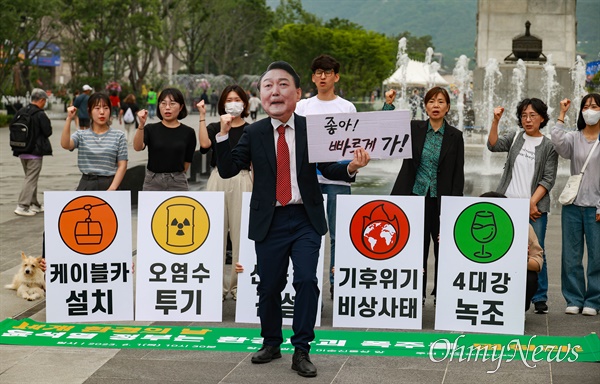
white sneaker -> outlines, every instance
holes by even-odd
[[[565,310],[565,314],[576,315],[580,313],[580,309],[582,308],[575,306],[568,306]]]
[[[23,208],[19,206],[18,205],[14,212],[16,214],[22,216],[32,216],[36,215],[36,212],[34,212],[28,208]]]
[[[599,312],[595,309],[590,307],[584,307],[582,311],[582,314],[586,316],[596,316],[598,313]]]
[[[31,204],[33,205],[30,205],[29,210],[35,213],[42,213],[44,212],[44,208],[43,205],[39,206],[35,204]]]

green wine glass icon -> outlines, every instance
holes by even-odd
[[[474,254],[475,257],[484,258],[488,258],[492,256],[492,252],[485,252],[485,244],[489,243],[496,237],[497,229],[496,221],[493,212],[489,211],[477,211],[474,216],[471,228],[471,235],[477,242],[481,244],[481,252],[477,251]]]

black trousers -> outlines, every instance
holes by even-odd
[[[430,243],[433,241],[433,247],[435,260],[434,279],[434,285],[431,293],[434,297],[436,294],[438,270],[439,243],[440,221],[438,199],[437,197],[433,197],[425,196],[424,232],[423,253],[423,298],[426,298],[427,273],[427,259],[428,261]]]

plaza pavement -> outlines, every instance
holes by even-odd
[[[491,374],[485,372],[495,368],[495,363],[451,360],[435,363],[426,358],[345,356],[341,355],[313,355],[312,359],[318,369],[318,376],[312,379],[302,378],[290,369],[291,354],[267,364],[252,365],[249,353],[124,349],[89,349],[0,345],[0,383],[39,383],[60,384],[83,383],[242,383],[246,384],[311,382],[316,383],[485,383],[600,384],[600,363],[558,363],[538,362],[535,368],[529,368],[517,360],[504,363],[498,372]],[[20,262],[20,250],[32,256],[41,254],[43,213],[32,217],[20,217],[13,213],[23,177],[19,160],[11,156],[8,141],[8,129],[1,128],[0,136],[0,287],[9,283]],[[525,335],[583,336],[600,330],[600,317],[569,316],[564,314],[565,303],[560,292],[560,210],[555,208],[550,216],[546,241],[549,276],[549,311],[548,315],[526,314]],[[51,115],[54,133],[51,139],[55,156],[45,158],[39,184],[39,191],[74,190],[80,177],[76,162],[76,154],[60,149],[59,140],[65,115],[54,111]],[[374,162],[362,171],[353,193],[372,193],[388,194],[399,167],[399,162]],[[15,296],[15,292],[0,288],[0,318],[30,318],[37,321],[45,322],[45,301],[28,302]],[[229,327],[256,327],[233,322],[235,302],[230,299],[223,303],[223,322],[203,325]],[[476,175],[465,191],[474,197],[497,182],[495,177],[480,177]],[[434,309],[432,301],[428,298],[423,315],[423,332],[434,332]],[[322,329],[332,329],[332,302],[326,294],[323,311]],[[134,152],[131,148],[129,167],[146,164],[146,152]],[[483,151],[481,145],[471,144],[465,149],[476,157]],[[203,190],[206,176],[191,184],[192,190]],[[191,115],[183,122],[197,128],[198,115]],[[135,247],[137,207],[133,211],[133,243]],[[564,171],[555,189],[562,188],[565,176]],[[198,323],[177,323],[177,325],[202,325]],[[497,157],[496,162],[501,164],[503,157]],[[135,322],[140,325],[148,325],[152,323]],[[208,117],[208,122],[217,120],[213,117]]]

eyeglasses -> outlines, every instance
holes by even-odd
[[[171,108],[175,108],[179,106],[179,103],[177,102],[169,102],[163,101],[158,105],[162,108],[168,107],[167,106]]]
[[[318,69],[313,73],[318,77],[322,77],[320,76],[325,75],[325,77],[329,77],[333,75],[335,70],[331,69],[326,70]]]
[[[521,116],[521,120],[533,120],[540,116],[541,115],[533,113],[531,114],[522,114]]]

